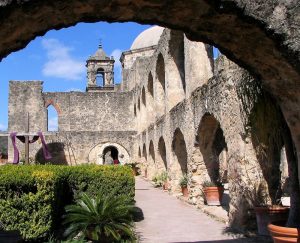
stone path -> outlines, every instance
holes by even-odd
[[[140,239],[140,243],[207,243],[212,242],[225,243],[260,242],[265,242],[267,241],[251,240],[244,238],[234,239],[234,237],[223,232],[226,227],[225,224],[216,221],[204,214],[192,206],[185,203],[168,194],[159,189],[155,188],[148,182],[139,177],[136,177],[136,204],[143,212],[144,219],[136,223],[136,231]]]

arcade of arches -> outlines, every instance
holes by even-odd
[[[190,194],[189,199],[196,203],[202,203],[201,194],[201,186],[204,180],[223,180],[228,183],[230,196],[229,219],[231,224],[241,228],[246,227],[247,212],[253,205],[244,198],[243,190],[252,186],[249,182],[261,180],[267,187],[268,201],[275,201],[279,191],[290,190],[292,206],[290,218],[300,218],[299,171],[300,146],[299,83],[300,78],[299,65],[299,39],[300,33],[297,22],[299,7],[296,1],[249,1],[243,3],[237,0],[208,2],[204,0],[193,2],[172,1],[172,8],[164,1],[128,1],[128,4],[118,1],[105,2],[89,0],[84,3],[76,0],[66,3],[59,1],[52,1],[51,7],[47,8],[47,1],[34,2],[30,0],[18,3],[4,1],[0,8],[7,13],[1,17],[0,50],[1,57],[23,47],[36,36],[50,29],[74,24],[81,21],[94,21],[102,19],[113,21],[124,21],[133,20],[142,22],[157,23],[185,31],[186,35],[179,31],[164,30],[151,54],[135,60],[130,69],[123,70],[126,77],[119,90],[125,98],[129,108],[123,107],[128,118],[125,122],[126,131],[115,131],[114,136],[122,139],[129,152],[131,159],[140,162],[141,170],[146,170],[149,178],[162,171],[168,171],[172,193],[178,191],[178,179],[186,172],[190,178],[189,185]],[[94,132],[82,124],[67,124],[65,108],[61,102],[62,112],[59,116],[59,126],[80,131]],[[222,55],[215,61],[212,57],[212,49],[209,45],[191,41],[190,39],[207,42],[215,45],[232,60],[247,69],[249,73]],[[42,99],[52,98],[57,101],[72,100],[70,96],[63,99],[56,94],[43,94],[39,101],[44,110]],[[289,164],[290,189],[285,186],[288,176],[284,171]],[[96,123],[97,132],[104,136],[109,137]],[[54,14],[58,16],[54,19],[46,17]],[[89,96],[100,99],[95,93]],[[123,54],[124,61],[129,56]],[[109,127],[104,121],[101,125]],[[22,18],[22,23],[16,20]],[[111,94],[113,100],[116,95]],[[102,4],[108,4],[105,8]]]

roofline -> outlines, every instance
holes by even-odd
[[[121,56],[120,57],[120,62],[122,62],[124,58],[125,54],[126,55],[132,54],[144,51],[156,49],[156,47],[159,45],[152,45],[152,46],[140,48],[139,49],[135,49],[122,52]]]

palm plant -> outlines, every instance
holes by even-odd
[[[87,194],[83,193],[75,205],[69,205],[65,207],[66,212],[63,223],[68,226],[65,231],[65,236],[73,237],[81,233],[87,238],[96,242],[100,242],[104,243],[109,242],[119,242],[124,239],[134,239],[134,235],[132,229],[132,219],[133,205],[127,202],[130,201],[125,196],[105,195],[101,193],[95,198],[90,198]]]

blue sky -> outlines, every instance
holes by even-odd
[[[9,80],[40,80],[44,81],[44,91],[50,92],[59,91],[85,91],[86,83],[86,74],[85,61],[90,55],[94,54],[98,47],[100,40],[102,41],[103,47],[107,55],[115,57],[115,83],[121,82],[121,67],[118,60],[122,51],[128,50],[136,37],[144,30],[150,27],[149,25],[142,25],[134,23],[117,23],[111,24],[103,22],[90,24],[80,23],[75,26],[59,30],[52,30],[46,33],[43,37],[39,37],[32,41],[23,49],[17,52],[11,54],[0,62],[0,130],[6,130],[8,122],[8,88]],[[51,108],[48,112],[49,116],[49,130],[55,130],[57,125],[57,120],[55,110]]]
[[[11,54],[0,62],[0,130],[7,130],[8,108],[8,88],[9,80],[40,80],[44,81],[44,91],[62,91],[79,90],[84,91],[86,86],[86,73],[85,62],[87,58],[95,52],[101,39],[106,54],[110,56],[112,55],[116,58],[115,69],[115,82],[119,83],[121,79],[121,69],[118,60],[122,51],[129,49],[136,36],[144,30],[150,27],[149,25],[141,25],[134,23],[117,23],[111,24],[101,22],[92,24],[80,23],[73,27],[62,29],[58,31],[52,30],[46,33],[43,37],[39,37],[32,41],[23,49],[17,52]],[[55,129],[55,120],[51,120],[55,113],[51,108],[49,111],[49,122]]]

